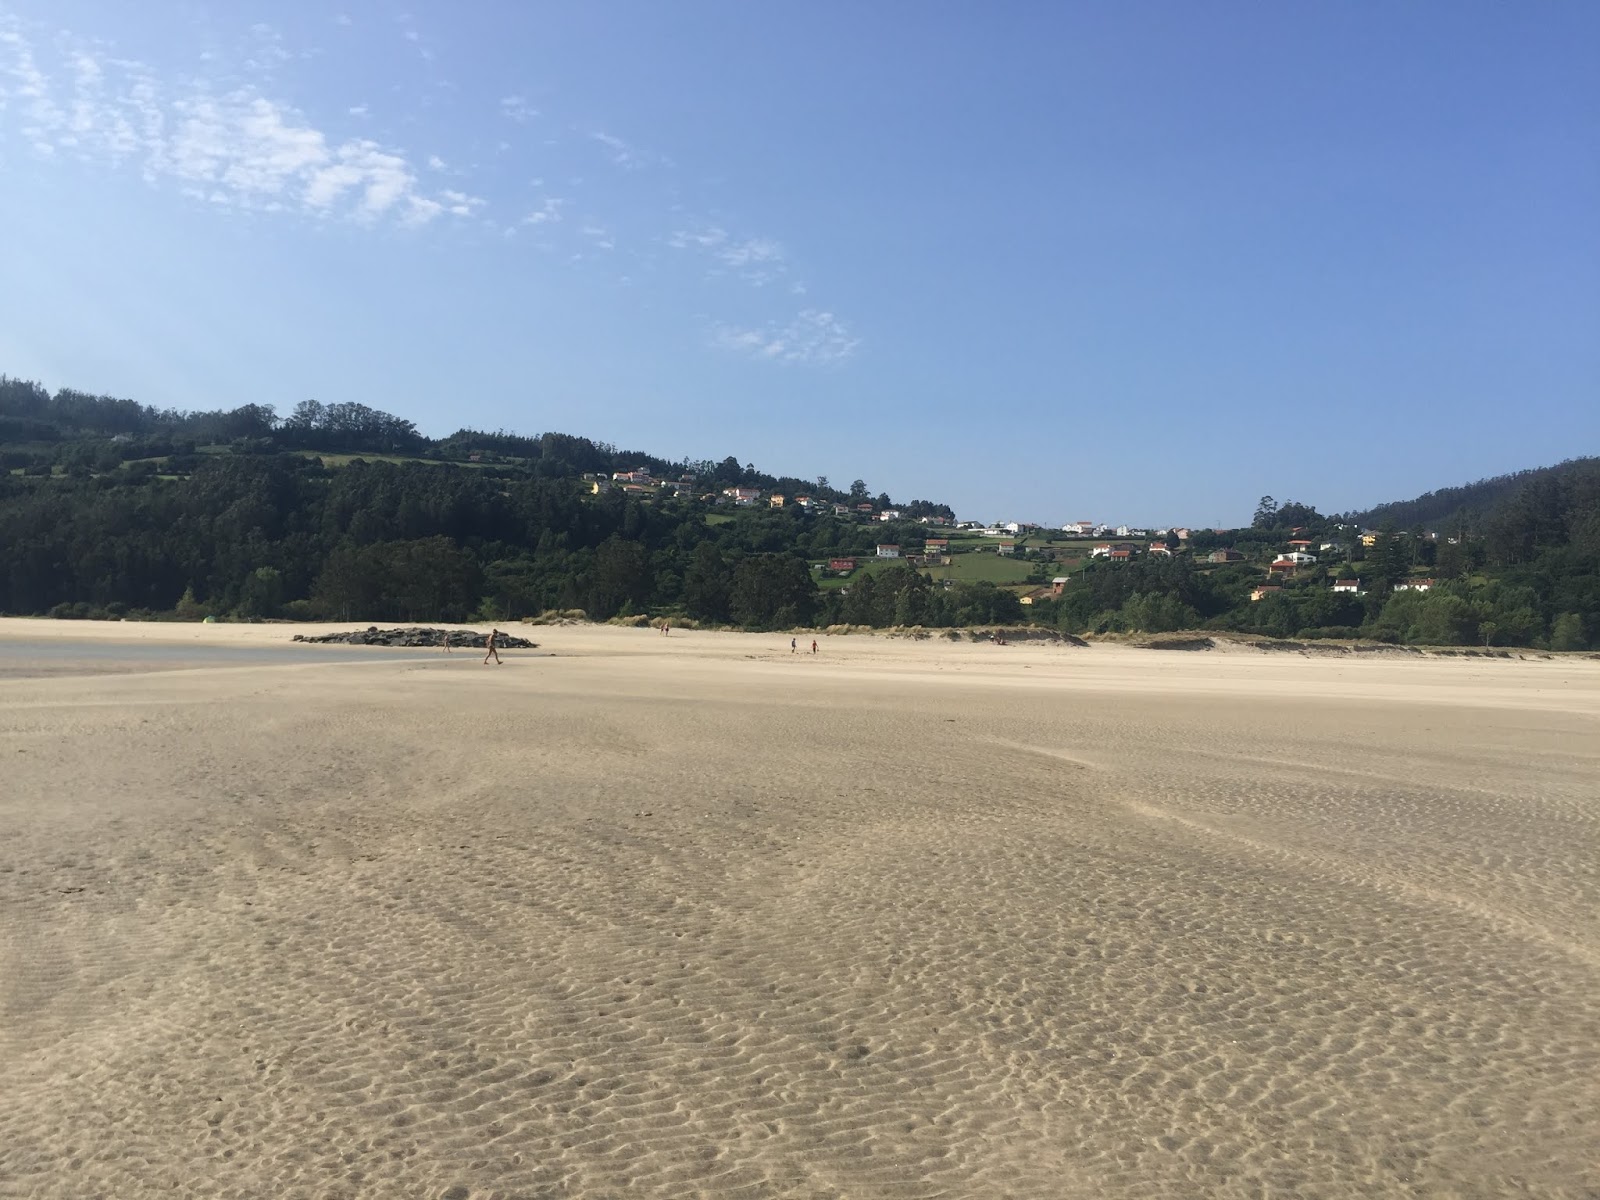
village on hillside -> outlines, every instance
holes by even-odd
[[[846,554],[818,559],[811,564],[821,587],[848,591],[850,578],[896,564],[919,569],[947,588],[957,582],[989,582],[1015,594],[1023,606],[1061,597],[1074,573],[1093,563],[1124,564],[1141,559],[1190,554],[1204,567],[1254,566],[1262,579],[1249,593],[1254,602],[1282,591],[1290,581],[1323,583],[1334,593],[1352,596],[1366,595],[1360,564],[1386,534],[1376,530],[1330,520],[1315,537],[1307,526],[1290,526],[1284,539],[1265,539],[1243,530],[1138,527],[1075,519],[1056,527],[1033,522],[956,520],[940,515],[909,516],[900,509],[871,502],[846,503],[740,485],[702,491],[693,472],[663,480],[643,466],[609,474],[585,473],[581,482],[591,496],[619,491],[635,499],[672,498],[696,500],[712,509],[786,509],[864,524],[894,525],[893,540],[878,541],[872,555]],[[1417,570],[1393,582],[1393,591],[1429,591],[1436,580]],[[1459,539],[1424,530],[1413,537],[1419,545],[1455,544]],[[1413,566],[1423,566],[1433,555],[1424,553]],[[1393,536],[1411,538],[1404,530]]]

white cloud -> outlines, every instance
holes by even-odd
[[[740,327],[723,323],[712,325],[711,340],[715,347],[759,360],[780,363],[830,366],[840,364],[853,356],[861,343],[833,313],[807,308],[785,324],[771,322],[759,327]]]
[[[431,170],[438,171],[446,170],[447,164],[438,154],[428,156],[427,165]]]
[[[670,246],[681,249],[686,248],[714,249],[726,243],[728,236],[725,230],[717,227],[708,227],[696,231],[684,230],[673,231],[668,240]]]
[[[787,257],[783,245],[774,239],[763,237],[734,238],[721,226],[709,225],[694,229],[678,229],[668,237],[668,245],[674,248],[701,252],[709,256],[713,263],[712,274],[731,272],[758,286],[771,282],[787,271]]]
[[[368,105],[362,104],[360,105],[352,106],[347,109],[348,115],[359,117],[364,117],[368,115],[370,110]]]
[[[500,102],[500,109],[502,114],[509,119],[521,123],[525,123],[539,116],[538,110],[530,106],[526,98],[520,95],[509,95],[502,98]]]
[[[759,266],[781,264],[785,258],[782,246],[774,240],[763,238],[751,238],[744,241],[719,247],[715,256],[724,264],[737,269]]]
[[[244,66],[248,69],[260,72],[270,72],[292,57],[283,44],[282,34],[266,23],[255,23],[249,30],[252,41]]]
[[[621,138],[603,131],[589,133],[592,140],[604,147],[611,162],[624,170],[635,171],[652,165],[671,166],[672,161],[664,156],[643,151]]]
[[[602,132],[597,132],[590,135],[594,140],[607,148],[611,159],[614,163],[626,169],[636,169],[643,165],[632,147],[621,138]]]
[[[561,210],[567,202],[563,199],[557,198],[546,198],[540,207],[523,218],[522,223],[528,225],[540,225],[558,222],[561,220]]]
[[[468,216],[484,206],[484,200],[458,192],[429,196],[420,189],[415,168],[403,153],[366,139],[333,140],[294,109],[250,85],[222,90],[202,79],[175,87],[160,80],[143,64],[102,56],[60,34],[55,40],[62,69],[54,80],[37,65],[34,48],[15,29],[0,28],[0,90],[17,102],[20,129],[39,156],[70,154],[88,163],[136,161],[145,180],[175,182],[183,192],[217,206],[372,221],[388,219],[415,226],[446,212]],[[256,46],[278,44],[278,34],[268,26],[256,25],[249,32]],[[366,105],[349,109],[350,115],[366,115]]]
[[[598,224],[590,222],[584,224],[580,230],[581,234],[592,242],[598,249],[609,250],[615,250],[615,241],[610,232],[604,227]]]
[[[471,216],[484,207],[487,203],[483,198],[474,196],[456,190],[446,190],[439,195],[449,213],[459,216]]]

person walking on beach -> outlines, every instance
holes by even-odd
[[[811,643],[811,653],[814,655],[818,653],[818,643],[814,638]]]
[[[797,638],[791,637],[791,654],[797,654]]]
[[[451,631],[447,629],[443,631],[443,648],[446,654],[452,653],[451,636]]]
[[[497,651],[499,632],[497,628],[491,631],[486,640],[487,652],[483,661],[486,666],[492,656],[497,666],[503,664]]]

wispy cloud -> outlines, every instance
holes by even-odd
[[[538,117],[540,112],[530,105],[526,97],[519,95],[507,95],[500,100],[500,110],[503,116],[518,123],[526,123]]]
[[[771,282],[788,270],[787,255],[781,243],[769,237],[733,237],[721,226],[709,225],[694,229],[677,229],[667,238],[670,247],[702,253],[708,257],[712,274],[731,272],[757,286]]]
[[[715,226],[694,230],[676,230],[668,237],[668,245],[681,249],[695,248],[711,250],[724,245],[729,238],[725,230]]]
[[[559,222],[561,218],[561,211],[568,201],[560,198],[548,198],[543,201],[541,207],[531,212],[522,219],[522,224],[535,226]]]
[[[595,132],[590,135],[593,140],[606,148],[609,157],[613,163],[627,170],[641,169],[645,164],[638,152],[625,140],[604,132]]]
[[[11,158],[69,159],[106,169],[137,171],[147,182],[224,211],[294,214],[309,219],[413,227],[457,219],[513,237],[523,231],[531,248],[601,268],[627,281],[692,284],[695,274],[715,303],[684,302],[683,308],[706,311],[709,343],[721,350],[776,364],[839,365],[854,356],[861,341],[839,317],[807,295],[786,242],[708,210],[699,218],[681,200],[684,182],[669,157],[603,129],[545,119],[523,94],[506,94],[478,111],[493,145],[497,122],[534,123],[543,138],[498,143],[497,155],[538,154],[540,179],[508,205],[492,204],[471,140],[416,154],[363,133],[394,124],[381,98],[337,105],[318,118],[289,100],[273,69],[297,53],[270,24],[241,27],[232,51],[219,51],[182,76],[112,55],[101,44],[11,18],[0,0],[0,146]],[[411,16],[401,13],[386,35],[422,51],[428,45]],[[773,300],[805,309],[779,317]],[[663,257],[676,257],[680,270],[658,271]],[[601,155],[616,170],[584,169]]]
[[[788,364],[837,365],[852,357],[862,342],[831,312],[807,308],[786,323],[771,322],[755,328],[716,323],[711,328],[711,341],[715,347],[759,360]]]
[[[616,135],[602,131],[593,131],[588,134],[589,139],[602,147],[606,156],[614,165],[628,172],[643,170],[648,167],[670,168],[675,164],[669,157],[656,152],[644,150]]]
[[[484,201],[455,192],[432,196],[419,186],[416,170],[403,152],[361,138],[337,140],[292,108],[251,85],[218,89],[203,79],[169,86],[142,64],[105,57],[85,47],[67,45],[65,35],[55,39],[59,63],[54,80],[39,66],[33,46],[14,28],[0,30],[0,90],[18,102],[21,131],[34,152],[42,156],[61,154],[115,166],[135,161],[146,181],[176,183],[185,193],[231,207],[416,225],[445,213],[470,216]],[[277,33],[263,24],[249,31],[257,45],[278,46]]]

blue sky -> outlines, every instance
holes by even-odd
[[[245,3],[0,0],[0,372],[182,408],[354,400],[402,414],[436,436],[462,426],[576,433],[667,456],[738,457],[765,469],[953,503],[963,517],[1203,524],[1243,523],[1263,492],[1336,512],[1600,449],[1600,20],[1593,3],[1086,4],[822,3]]]

